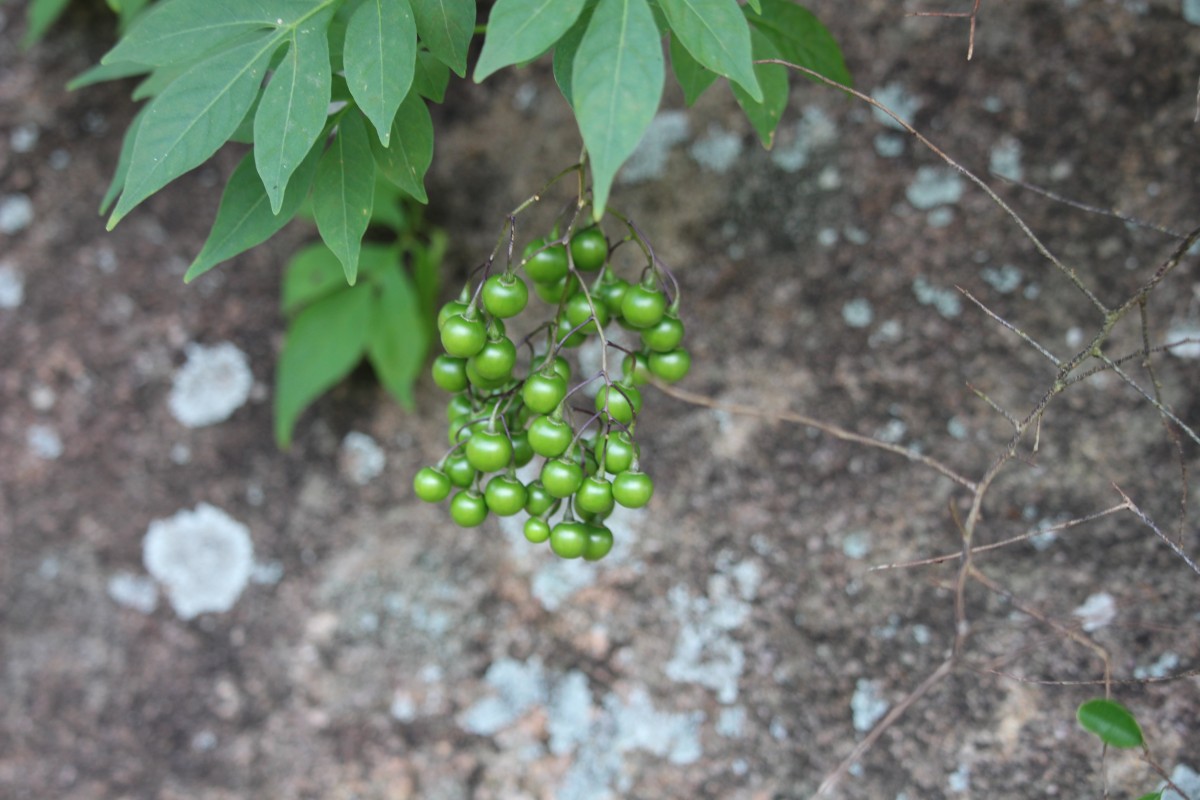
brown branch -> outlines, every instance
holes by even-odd
[[[971,491],[976,489],[975,483],[940,461],[903,447],[850,431],[807,415],[789,411],[774,411],[733,403],[723,403],[703,395],[691,392],[655,380],[651,383],[666,395],[691,404],[742,416],[795,423],[818,430],[834,438],[886,451],[923,465]]]
[[[967,58],[968,62],[972,59],[974,50],[977,21],[982,0],[975,0],[971,12],[936,12],[922,11],[908,12],[905,16],[922,17],[935,17],[965,19],[969,19],[969,37]]]

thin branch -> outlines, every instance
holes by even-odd
[[[1071,282],[1091,303],[1100,313],[1107,314],[1109,310],[1083,282],[1076,271],[1056,257],[1014,209],[1010,206],[984,181],[952,158],[891,109],[872,97],[830,78],[815,70],[780,59],[759,59],[754,63],[767,64],[777,64],[794,69],[817,81],[850,94],[887,115],[941,159],[977,186],[1012,220],[1040,254],[1063,273]]]
[[[967,58],[968,62],[972,59],[974,50],[977,21],[982,0],[974,0],[972,11],[968,12],[936,12],[922,11],[908,12],[905,16],[922,17],[933,17],[965,19],[969,19],[969,37]]]
[[[838,766],[824,778],[817,791],[816,796],[827,795],[835,788],[849,770],[875,743],[882,734],[889,728],[915,703],[952,672],[957,658],[952,656],[947,659],[883,717]]]
[[[974,303],[986,314],[998,323],[1019,337],[1035,349],[1056,367],[1061,367],[1061,361],[1044,347],[1031,337],[992,311],[965,288],[956,285],[956,289]]]
[[[1162,531],[1156,523],[1114,482],[1112,486],[1119,493],[1129,506],[1129,510],[1157,535],[1182,561],[1198,575],[1200,575],[1200,568],[1195,561],[1184,552],[1181,547]]]
[[[1142,228],[1155,231],[1177,239],[1185,238],[1186,234],[1159,224],[1143,220],[1114,208],[1108,209],[1078,201],[1026,181],[997,173],[991,172],[994,177],[1062,204],[1090,213],[1114,218],[1131,225]]]
[[[1043,529],[1032,531],[997,542],[972,548],[971,552],[975,554],[996,550],[1052,533],[1072,528],[1130,508],[1129,504],[1123,503],[1098,512]],[[867,572],[872,572],[939,564],[959,558],[963,555],[961,551],[918,560],[872,566]]]
[[[977,488],[975,483],[942,462],[907,448],[857,433],[803,414],[787,411],[774,411],[738,404],[720,402],[712,398],[685,390],[655,380],[651,383],[666,395],[691,404],[742,416],[795,423],[818,430],[834,438],[886,451],[926,466],[967,489],[973,491]]]

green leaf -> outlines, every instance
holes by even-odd
[[[372,122],[383,144],[388,145],[393,118],[400,104],[408,92],[413,80],[417,47],[417,30],[408,0],[366,0],[351,16],[346,33],[344,53],[345,76],[351,92],[362,113]]]
[[[436,103],[442,103],[449,80],[449,68],[430,52],[422,50],[418,52],[412,87],[412,91]]]
[[[1104,699],[1093,699],[1082,704],[1077,711],[1077,720],[1084,729],[1096,735],[1104,742],[1110,746],[1121,749],[1128,749],[1142,746],[1144,742],[1142,730],[1131,712],[1119,703]]]
[[[104,64],[125,61],[158,66],[197,58],[244,35],[265,29],[290,28],[331,2],[324,0],[315,9],[312,0],[259,0],[253,3],[246,0],[168,0],[156,4],[133,24],[126,35],[100,61]]]
[[[253,122],[254,159],[273,212],[278,214],[291,176],[324,129],[330,100],[331,74],[326,33],[332,12],[327,10],[308,19],[290,34],[285,55],[262,94]]]
[[[717,73],[707,69],[694,59],[680,43],[677,36],[671,35],[669,49],[672,70],[678,82],[684,93],[686,105],[691,107],[699,97],[718,77]]]
[[[137,101],[155,97],[174,81],[189,70],[196,63],[193,61],[182,61],[156,68],[140,82],[135,87],[131,95],[132,100]]]
[[[73,78],[67,83],[66,88],[72,91],[103,82],[144,74],[150,71],[149,67],[131,62],[118,62],[110,64],[97,64]]]
[[[750,32],[746,19],[735,0],[658,0],[668,20],[672,32],[699,63],[739,85],[754,101],[762,101],[762,95],[752,64]]]
[[[138,132],[146,113],[147,109],[143,107],[131,121],[125,133],[114,174],[109,186],[101,202],[98,213],[102,215],[106,214],[124,187],[134,146]]]
[[[370,224],[374,226],[382,225],[390,228],[394,231],[403,231],[407,226],[404,214],[399,204],[399,199],[406,194],[377,172],[374,189],[374,199]]]
[[[255,97],[274,43],[265,32],[236,47],[202,60],[171,84],[149,104],[136,139],[124,190],[108,223],[110,230],[134,207],[177,177],[208,159],[233,134]]]
[[[556,43],[553,58],[553,74],[558,85],[569,105],[574,106],[572,86],[572,79],[575,56],[589,25],[596,6],[595,0],[589,0],[575,23]]]
[[[26,11],[27,27],[26,33],[22,40],[22,46],[28,48],[41,39],[49,28],[61,15],[70,1],[68,0],[33,0]]]
[[[852,77],[847,69],[840,49],[830,32],[812,13],[788,0],[762,0],[762,16],[748,16],[751,24],[766,34],[778,50],[782,59],[811,69],[846,86],[852,85]]]
[[[321,153],[321,146],[318,142],[300,162],[277,213],[273,209],[255,167],[253,154],[247,153],[231,176],[224,190],[213,226],[203,247],[186,272],[184,280],[190,282],[223,261],[227,260],[267,240],[295,216],[311,185]]]
[[[394,119],[390,145],[386,147],[372,134],[370,142],[378,168],[390,181],[422,203],[426,203],[428,199],[423,183],[424,177],[432,161],[434,137],[432,121],[424,101],[418,96],[410,94],[401,105]]]
[[[773,136],[789,100],[789,80],[787,68],[777,64],[756,64],[755,68],[764,96],[762,102],[756,102],[737,85],[731,85],[735,97],[758,134],[765,148],[770,149],[773,144]],[[753,30],[752,37],[755,59],[779,58],[778,52],[771,41],[758,30]]]
[[[313,304],[297,316],[289,327],[276,371],[275,416],[275,433],[277,444],[283,449],[290,445],[295,424],[300,415],[312,402],[347,376],[362,359],[366,347],[373,309],[373,290],[365,284],[344,289]]]
[[[381,273],[381,290],[376,298],[366,355],[384,387],[405,409],[414,408],[413,385],[422,371],[429,344],[429,336],[414,289],[403,271],[395,263]]]
[[[436,329],[436,312],[441,283],[441,265],[448,247],[448,237],[445,231],[439,228],[433,228],[429,233],[429,243],[416,243],[411,247],[413,275],[420,306],[427,322],[427,328],[431,331]]]
[[[362,237],[369,223],[374,195],[375,168],[366,125],[361,115],[352,109],[341,118],[337,136],[318,164],[313,193],[313,214],[321,237],[342,263],[347,282],[352,285],[356,282]]]
[[[487,32],[473,78],[478,83],[500,68],[532,59],[542,53],[567,32],[578,18],[586,0],[497,0],[488,18]]]
[[[468,47],[474,32],[476,16],[476,0],[410,0],[421,40],[431,53],[461,77],[465,77],[466,73]]]
[[[294,255],[289,261],[285,271],[281,294],[281,308],[286,316],[292,317],[313,303],[329,295],[347,288],[342,266],[336,255],[323,243],[318,242],[307,247]],[[359,274],[364,281],[380,273],[398,259],[395,245],[364,244],[360,254]]]
[[[307,247],[292,256],[285,269],[281,293],[281,306],[285,315],[292,316],[310,304],[346,286],[344,275],[340,262],[330,249],[319,241]]]
[[[747,0],[747,6],[760,15],[762,13],[762,9],[760,0]]]
[[[1139,800],[1162,800],[1163,793],[1161,790],[1154,792],[1148,793],[1137,799]]]
[[[634,150],[656,113],[663,88],[664,72],[662,49],[658,31],[646,0],[600,0],[574,59],[572,78],[576,116],[591,163],[593,179],[594,217],[602,216],[615,173]]]

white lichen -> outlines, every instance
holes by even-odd
[[[686,140],[689,134],[688,118],[686,112],[675,110],[659,112],[651,122],[634,152],[619,171],[618,180],[623,183],[632,184],[660,177],[665,174],[670,151],[678,144]]]
[[[0,267],[0,309],[13,309],[19,307],[24,299],[24,276],[8,262],[1,262]]]
[[[913,180],[905,190],[907,200],[918,210],[928,210],[940,205],[950,205],[959,202],[965,187],[963,180],[957,172],[947,167],[922,166],[918,170]]]
[[[144,614],[150,614],[157,608],[158,596],[157,586],[151,578],[126,572],[118,572],[110,577],[107,586],[107,595],[115,602],[120,605],[140,612]]]
[[[253,548],[248,528],[215,506],[201,502],[194,511],[182,510],[171,517],[151,522],[143,542],[143,562],[150,574],[163,585],[174,610],[182,619],[190,619],[202,613],[222,613],[232,608],[247,584],[254,567]]]
[[[741,136],[714,125],[710,127],[706,135],[692,144],[688,151],[690,155],[701,167],[718,174],[724,174],[735,165],[743,150],[743,142]]]
[[[386,456],[383,450],[372,437],[364,433],[353,431],[346,435],[341,444],[339,452],[339,466],[342,473],[349,481],[357,485],[365,485],[382,473],[386,465]]]
[[[190,428],[207,426],[226,420],[248,400],[253,386],[253,377],[246,355],[233,344],[227,342],[212,346],[190,345],[187,349],[187,362],[176,372],[168,402],[172,414],[183,425]]]
[[[863,732],[869,731],[889,710],[890,705],[882,696],[878,682],[867,679],[859,679],[856,684],[856,688],[851,700],[852,722],[856,731]]]
[[[61,437],[52,427],[44,424],[30,425],[26,433],[26,442],[29,449],[36,457],[45,460],[57,460],[64,453],[64,447]]]
[[[1116,616],[1117,609],[1115,599],[1106,592],[1091,594],[1084,602],[1071,613],[1080,619],[1083,630],[1089,632],[1097,630],[1110,624]]]
[[[0,233],[12,235],[26,228],[32,223],[34,216],[34,210],[32,202],[27,195],[19,193],[17,194],[7,195],[0,199]]]

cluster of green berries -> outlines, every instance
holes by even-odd
[[[611,269],[609,240],[599,227],[588,227],[565,239],[535,240],[525,249],[521,264],[483,279],[440,310],[437,321],[443,352],[432,366],[434,382],[453,395],[447,408],[451,449],[438,465],[421,469],[414,478],[414,493],[427,502],[440,502],[449,497],[451,518],[462,527],[479,526],[491,512],[501,517],[527,512],[524,534],[533,543],[547,542],[559,557],[599,560],[611,551],[614,536],[604,522],[617,505],[640,509],[652,499],[654,481],[639,468],[640,449],[633,437],[643,398],[638,387],[654,376],[669,383],[683,378],[690,368],[690,356],[681,346],[684,327],[678,316],[678,296],[671,302],[660,287],[660,271],[651,263],[642,282],[630,284]],[[639,334],[642,348],[624,351],[621,380],[612,380],[607,370],[576,383],[564,351],[598,335],[606,350],[617,347],[604,336],[603,329],[614,321]],[[515,269],[522,266],[537,296],[556,310],[524,340],[531,354],[528,369],[518,370],[519,349],[506,332],[505,322],[521,314],[530,302],[528,285]],[[590,407],[572,406],[582,387],[599,379],[604,382]],[[526,485],[515,474],[537,457],[544,458],[538,478]],[[543,333],[546,344],[539,354],[532,343]]]

